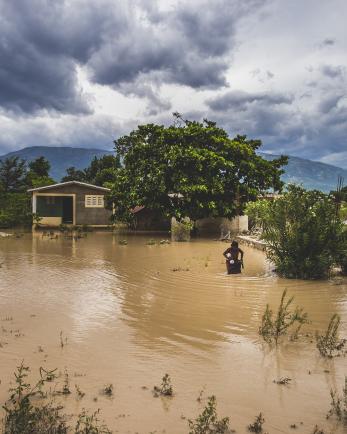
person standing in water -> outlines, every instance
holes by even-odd
[[[234,240],[233,242],[232,240],[231,247],[227,248],[223,254],[223,255],[226,259],[226,262],[227,274],[237,274],[241,273],[241,265],[243,268],[243,259],[244,253],[238,246],[238,242]]]

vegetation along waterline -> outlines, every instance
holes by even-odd
[[[222,252],[226,245],[210,239],[193,239],[188,243],[160,243],[162,236],[148,235],[121,235],[106,233],[90,233],[78,239],[63,235],[57,238],[39,233],[25,233],[21,238],[9,237],[0,240],[1,305],[0,342],[0,399],[3,404],[9,399],[9,388],[14,386],[13,373],[22,362],[31,369],[27,382],[33,385],[40,379],[40,366],[55,379],[44,386],[55,393],[53,406],[64,406],[60,414],[69,416],[65,424],[75,430],[76,418],[84,411],[90,417],[100,408],[96,418],[112,432],[149,433],[165,429],[168,434],[190,433],[189,419],[196,426],[199,417],[204,413],[203,420],[214,412],[208,398],[215,396],[216,422],[229,417],[228,429],[246,433],[249,426],[256,428],[264,418],[263,432],[292,432],[291,424],[297,426],[298,432],[311,433],[316,425],[327,434],[334,428],[338,434],[344,433],[344,427],[335,414],[325,419],[331,407],[331,390],[342,400],[346,368],[345,346],[331,357],[320,354],[317,336],[338,346],[347,335],[346,282],[343,278],[318,281],[279,278],[273,274],[263,252],[243,246],[245,267],[241,275],[226,277]],[[264,340],[258,331],[267,305],[274,312],[272,318],[275,323],[283,292],[287,288],[284,303],[294,296],[288,311],[294,314],[297,307],[307,314],[307,320],[293,339],[297,326],[280,336],[277,346]],[[153,397],[154,385],[161,390],[164,373],[169,374],[173,395]],[[335,313],[340,319],[335,341],[330,321]],[[40,403],[38,395],[33,401],[34,407]]]

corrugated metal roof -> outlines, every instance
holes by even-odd
[[[78,181],[66,181],[68,182],[64,182],[40,187],[29,189],[26,191],[31,192],[45,190],[62,187],[68,185],[78,185],[96,189],[106,191],[110,191],[110,189],[108,188],[98,186]]]

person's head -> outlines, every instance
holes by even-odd
[[[233,240],[231,244],[231,247],[234,248],[238,248],[238,242],[234,240]]]

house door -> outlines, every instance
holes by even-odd
[[[63,197],[62,202],[62,223],[65,224],[73,224],[73,197],[67,196],[69,197]]]

